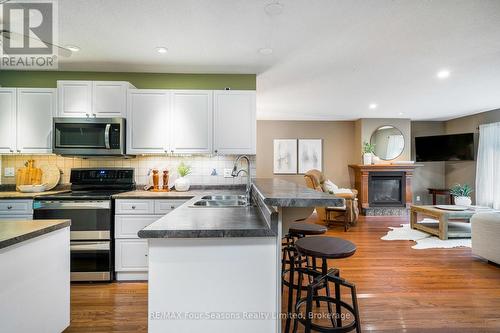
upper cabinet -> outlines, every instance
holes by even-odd
[[[255,91],[238,91],[230,90],[228,91],[214,91],[214,151],[219,154],[256,154],[256,95]]]
[[[213,123],[213,92],[205,90],[173,90],[171,97],[171,137],[170,141],[171,145],[171,152],[176,153],[212,153]]]
[[[58,116],[63,117],[125,117],[127,108],[127,92],[129,88],[134,88],[130,83],[119,81],[57,81],[59,101],[58,102]]]
[[[149,89],[132,89],[128,92],[127,125],[127,154],[166,153],[170,151],[170,109],[171,93],[169,90]]]
[[[52,117],[54,116],[56,108],[56,89],[44,88],[0,88],[0,153],[21,153],[40,154],[52,152]]]
[[[16,129],[16,88],[0,88],[0,153],[14,153],[16,148],[16,137],[15,133]]]

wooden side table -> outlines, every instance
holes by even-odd
[[[428,192],[432,195],[432,204],[435,205],[437,204],[437,195],[444,195],[449,196],[449,204],[454,204],[454,199],[452,195],[450,194],[450,190],[448,189],[444,189],[428,188]]]

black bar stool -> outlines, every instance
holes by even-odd
[[[359,314],[357,303],[356,292],[354,285],[340,278],[339,269],[332,269],[328,270],[327,259],[335,259],[351,257],[356,252],[356,246],[351,242],[340,238],[320,236],[311,236],[296,240],[294,245],[297,252],[290,252],[290,258],[289,281],[295,281],[295,273],[299,273],[297,283],[289,283],[288,307],[288,314],[285,327],[285,332],[289,332],[290,328],[292,308],[295,316],[293,332],[296,332],[298,323],[304,325],[306,333],[313,331],[324,332],[349,332],[355,329],[357,332],[361,332]],[[331,326],[322,326],[312,322],[313,315],[312,306],[314,301],[318,307],[322,303],[326,303],[330,316]],[[309,265],[305,267],[297,266],[294,261],[304,256],[314,262],[319,258],[322,262],[320,271]],[[351,290],[352,306],[341,300],[340,290],[342,286]],[[353,317],[352,321],[342,327],[343,309]],[[304,275],[308,277],[310,283],[306,286],[302,286]],[[330,286],[334,283],[335,297],[330,297]],[[293,305],[293,290],[297,291],[295,307]],[[325,289],[326,296],[321,296],[317,293],[321,289]],[[299,316],[301,309],[305,304],[305,316]],[[302,299],[302,290],[307,290],[307,296]],[[335,314],[332,310],[332,305],[335,305]]]
[[[285,277],[289,271],[289,265],[291,264],[290,257],[293,253],[297,258],[295,246],[295,241],[306,236],[315,235],[319,235],[323,234],[327,232],[327,227],[325,226],[311,223],[295,222],[290,224],[289,228],[289,232],[282,239],[282,291],[284,285],[288,286],[288,282]],[[296,264],[301,265],[305,263],[305,258],[302,259],[296,258],[295,261]],[[312,263],[315,269],[315,262]]]

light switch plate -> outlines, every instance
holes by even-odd
[[[232,174],[232,169],[228,168],[224,168],[224,178],[232,178],[231,172]]]
[[[15,169],[12,167],[6,167],[4,170],[4,176],[7,177],[14,177],[15,175]]]

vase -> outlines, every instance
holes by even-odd
[[[184,177],[180,177],[176,179],[174,184],[175,190],[181,192],[188,191],[190,187],[190,181],[188,178]]]
[[[462,206],[471,206],[472,202],[471,197],[463,196],[456,196],[455,195],[454,200],[455,205]]]
[[[374,156],[370,153],[366,153],[364,154],[363,155],[363,164],[366,165],[371,165],[372,163],[372,156]]]

